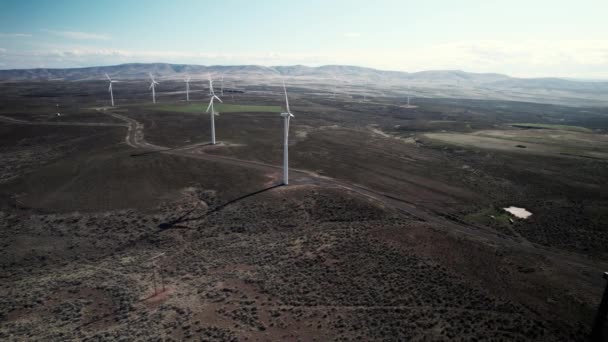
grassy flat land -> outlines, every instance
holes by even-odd
[[[608,140],[605,135],[568,131],[542,129],[544,130],[510,130],[506,131],[500,130],[484,130],[471,133],[426,133],[424,137],[447,144],[486,149],[537,154],[551,154],[567,156],[578,156],[604,159],[608,158]]]
[[[585,127],[566,125],[551,124],[529,123],[515,123],[510,125],[519,128],[526,128],[543,129],[547,129],[560,130],[577,132],[590,133],[593,131]]]
[[[280,106],[262,105],[251,105],[229,104],[218,103],[214,105],[216,111],[222,113],[256,112],[273,113],[279,113],[283,110]],[[193,103],[189,104],[170,104],[155,106],[156,110],[188,113],[199,113],[203,112],[207,109],[208,103]]]

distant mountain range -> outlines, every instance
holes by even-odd
[[[122,65],[61,69],[26,69],[0,70],[0,81],[34,81],[57,80],[73,81],[105,79],[105,73],[117,80],[147,79],[150,72],[160,79],[182,79],[187,75],[204,80],[208,74],[230,78],[247,79],[253,80],[280,77],[287,77],[292,81],[300,80],[310,84],[366,84],[378,88],[406,89],[410,87],[442,90],[434,95],[447,97],[468,96],[475,98],[491,97],[495,98],[535,100],[557,103],[574,101],[584,105],[588,99],[594,105],[608,103],[608,81],[587,81],[557,78],[517,78],[495,73],[473,73],[455,70],[440,70],[416,72],[412,73],[395,71],[387,71],[361,67],[341,65],[329,65],[317,67],[310,67],[301,65],[268,67],[255,65],[211,66],[184,64],[150,63],[131,63]]]

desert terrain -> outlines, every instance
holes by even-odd
[[[279,84],[228,79],[215,122],[218,145],[209,145],[208,89],[203,81],[191,84],[191,102],[185,103],[184,81],[163,79],[157,90],[157,104],[152,104],[147,81],[134,79],[114,85],[116,106],[111,108],[105,80],[9,81],[0,82],[0,339],[10,341],[37,340],[201,340],[210,341],[327,340],[586,341],[605,284],[601,274],[608,269],[608,107],[513,101],[434,96],[416,97],[409,108],[403,95],[379,86],[362,93],[347,86],[286,80],[293,117],[290,132],[291,184],[281,186],[283,87]],[[524,220],[502,210],[509,205],[527,209],[532,215]]]

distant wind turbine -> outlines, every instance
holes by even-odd
[[[156,103],[155,92],[155,85],[159,84],[154,78],[152,74],[150,73],[149,75],[151,79],[151,82],[150,89],[152,89],[153,104],[154,103]]]
[[[107,73],[105,75],[109,82],[109,91],[111,98],[111,104],[113,108],[114,106],[114,101],[113,94],[112,83],[118,82],[112,80]]]
[[[288,159],[288,144],[289,124],[290,118],[295,116],[290,112],[287,91],[283,80],[283,85],[285,97],[286,105],[286,112],[280,114],[284,119],[284,147],[283,180],[283,184],[287,186],[289,182]]]
[[[186,84],[186,90],[187,102],[189,102],[189,92],[190,86],[189,88],[189,83],[191,79],[191,77],[189,76],[184,79],[184,80]]]
[[[223,103],[221,99],[217,96],[215,94],[213,90],[213,82],[211,78],[209,78],[209,85],[211,93],[211,98],[208,106],[206,112],[209,113],[210,111],[211,123],[211,135],[212,137],[211,142],[214,146],[216,144],[215,131],[214,120],[214,116],[220,114],[214,111],[214,99],[216,99],[222,103]]]

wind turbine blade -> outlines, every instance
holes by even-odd
[[[110,93],[112,90],[112,83],[110,83],[108,90]]]
[[[212,105],[213,101],[213,97],[212,97],[207,108],[205,112],[208,113]]]
[[[215,98],[222,103],[224,102],[218,97],[219,96],[214,95],[212,96]]]
[[[111,83],[112,81],[108,74],[106,72],[105,75],[106,77]]]
[[[283,80],[283,86],[285,95],[286,105],[286,109],[288,113],[292,113],[290,111],[288,99],[285,83]]]
[[[154,87],[154,83],[151,83],[150,87],[148,88],[151,89]]]

